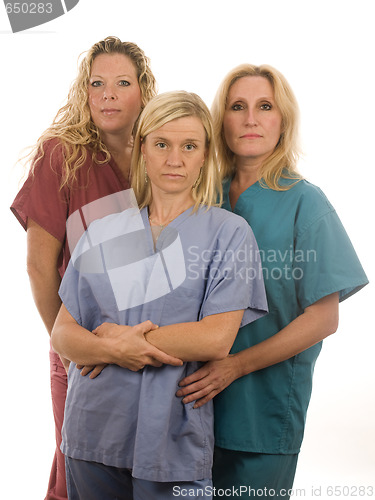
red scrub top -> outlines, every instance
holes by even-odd
[[[60,189],[62,175],[63,153],[62,145],[58,139],[50,139],[44,145],[45,152],[42,159],[37,162],[34,172],[30,174],[14,200],[10,208],[23,227],[27,229],[27,219],[30,218],[63,244],[58,266],[61,277],[64,273],[70,258],[70,254],[66,234],[66,221],[72,213],[93,201],[103,197],[130,188],[129,183],[113,160],[101,164],[95,163],[92,159],[92,152],[88,150],[85,163],[78,169],[76,181],[69,187],[65,186]],[[104,160],[104,154],[98,153],[98,160]]]

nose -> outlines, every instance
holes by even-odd
[[[104,100],[114,100],[116,99],[116,95],[115,90],[111,87],[113,86],[106,85],[103,91],[103,96]]]
[[[246,125],[251,126],[255,126],[259,123],[258,122],[256,111],[255,109],[249,107],[247,110],[247,112],[245,118]]]
[[[179,148],[174,148],[170,150],[170,151],[166,162],[168,166],[177,167],[181,166],[183,162],[181,152]]]

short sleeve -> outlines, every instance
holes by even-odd
[[[322,298],[338,291],[341,302],[358,291],[369,282],[350,240],[336,212],[332,209],[329,213],[324,214],[301,234],[297,235],[296,242],[294,268],[293,272],[295,280],[298,300],[303,309],[309,306]]]
[[[229,222],[225,226],[219,239],[214,258],[209,267],[207,285],[199,319],[209,315],[244,309],[244,314],[241,327],[265,315],[268,310],[259,252],[255,238],[251,229],[242,218],[233,228]]]
[[[39,225],[49,233],[63,243],[65,236],[69,194],[67,189],[60,189],[62,166],[62,149],[60,143],[55,140],[50,140],[45,146],[44,155],[41,160],[37,162],[34,171],[29,176],[20,190],[10,208],[23,227],[27,229],[27,223],[28,217],[32,219]]]

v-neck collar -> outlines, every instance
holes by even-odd
[[[241,207],[242,199],[247,198],[247,196],[251,194],[254,197],[261,193],[263,189],[259,180],[247,188],[240,194],[234,207],[232,208],[229,195],[231,183],[232,183],[232,179],[228,179],[224,181],[223,190],[224,203],[234,214],[238,209],[240,205]]]
[[[107,163],[112,170],[113,172],[124,189],[129,189],[130,187],[130,182],[125,176],[120,168],[117,164],[112,155],[110,155],[110,159]],[[104,162],[105,158],[104,153],[100,151],[97,155],[99,160]]]
[[[161,232],[154,246],[151,226],[149,218],[148,206],[141,210],[141,214],[146,231],[147,235],[147,240],[154,254],[163,248],[163,240],[168,237],[168,233],[167,228],[177,229],[177,227],[184,223],[184,222],[191,214],[193,210],[194,206],[192,206],[187,209],[170,222]]]
[[[108,163],[119,180],[119,182],[123,185],[126,190],[130,187],[130,183],[128,179],[127,180],[125,176],[120,168],[117,164],[112,155]]]

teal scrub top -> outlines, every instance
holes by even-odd
[[[254,345],[274,335],[301,314],[305,308],[328,295],[338,291],[341,302],[369,283],[348,236],[334,209],[321,189],[302,179],[286,191],[277,191],[263,187],[258,181],[240,195],[233,212],[244,217],[251,226],[259,247],[270,314],[240,329],[232,349],[233,354]],[[313,369],[323,343],[319,343],[288,360],[250,374],[237,380],[215,398],[215,444],[220,447],[235,450],[259,453],[280,454],[298,454],[302,442],[307,409],[311,394]],[[224,183],[224,208],[232,211],[229,200],[230,180]],[[283,184],[294,184],[289,180],[282,179]]]

